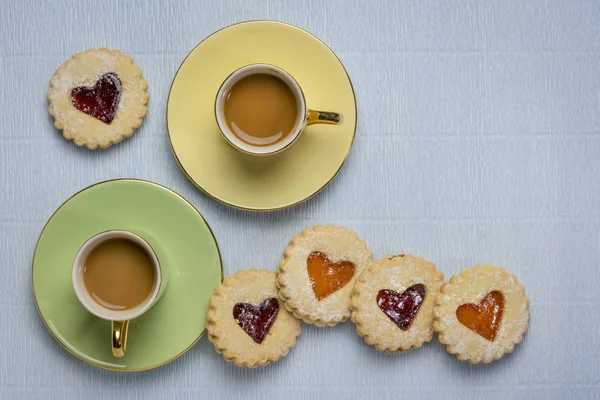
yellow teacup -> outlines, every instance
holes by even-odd
[[[236,149],[248,154],[264,156],[278,153],[290,147],[300,136],[307,125],[319,123],[328,124],[341,124],[344,118],[340,113],[310,110],[307,106],[304,94],[299,84],[289,73],[278,67],[267,64],[251,64],[234,71],[223,83],[218,91],[215,102],[215,115],[218,126],[225,139]]]

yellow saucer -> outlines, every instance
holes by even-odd
[[[351,149],[356,130],[356,104],[354,92],[348,75],[339,59],[323,42],[304,30],[285,23],[270,21],[252,21],[229,26],[211,35],[194,48],[181,65],[172,84],[167,104],[167,128],[172,149],[177,161],[188,178],[209,196],[232,207],[256,211],[269,211],[290,207],[310,198],[326,186],[340,170]],[[282,153],[264,157],[243,154],[229,145],[219,131],[214,114],[214,101],[221,83],[235,70],[245,65],[254,63],[274,64],[287,71],[298,81],[306,96],[308,108],[341,113],[345,116],[343,125],[314,125],[307,127],[295,144]]]

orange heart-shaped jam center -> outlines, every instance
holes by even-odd
[[[311,253],[307,259],[307,268],[313,291],[318,300],[322,299],[333,293],[346,285],[353,277],[355,268],[353,262],[347,261],[331,262],[325,254],[317,251]]]
[[[490,341],[494,340],[498,331],[502,318],[504,303],[504,298],[501,292],[497,291],[492,291],[485,297],[481,301],[478,305],[469,303],[459,306],[456,311],[457,318],[463,325],[477,333],[486,339]]]

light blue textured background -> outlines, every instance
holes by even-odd
[[[224,0],[202,1],[4,1],[0,5],[0,399],[160,398],[305,399],[357,398],[397,399],[406,398],[600,398],[600,2],[595,0],[497,1],[342,1]],[[221,246],[226,274],[253,267],[274,269],[287,240],[302,229],[318,223],[341,224],[359,232],[377,256],[405,251],[432,259],[448,277],[479,262],[502,265],[518,276],[531,300],[531,329],[514,354],[486,367],[461,364],[435,340],[418,351],[390,356],[365,345],[350,322],[331,328],[306,327],[291,355],[264,369],[240,369],[222,360],[205,337],[181,359],[154,371],[126,376],[93,368],[69,355],[52,339],[37,315],[31,292],[31,259],[36,239],[48,217],[66,198],[89,184],[116,177],[138,177],[162,183],[187,197],[208,219]],[[316,198],[289,210],[266,215],[231,210],[202,195],[183,175],[171,154],[165,128],[165,105],[171,81],[183,58],[201,39],[228,24],[249,19],[274,19],[293,23],[317,35],[338,54],[351,76],[358,100],[359,122],[355,144],[347,163],[335,181]],[[57,67],[74,53],[93,47],[117,48],[134,57],[150,86],[151,103],[144,126],[130,139],[106,151],[90,152],[64,140],[52,125],[45,98],[48,82]]]

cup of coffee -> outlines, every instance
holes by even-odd
[[[343,123],[343,116],[337,113],[309,110],[301,87],[291,75],[279,67],[267,64],[251,64],[234,71],[223,83],[218,91],[215,103],[215,115],[218,126],[225,139],[235,148],[245,153],[256,155],[268,155],[278,153],[290,147],[299,137],[305,126],[316,123],[339,124]]]
[[[77,297],[83,306],[92,314],[102,319],[111,321],[112,329],[111,339],[113,356],[123,357],[126,347],[129,321],[142,315],[155,304],[164,292],[167,285],[168,278],[151,246],[141,237],[128,231],[112,230],[97,234],[85,242],[75,257],[72,270],[72,283]]]

